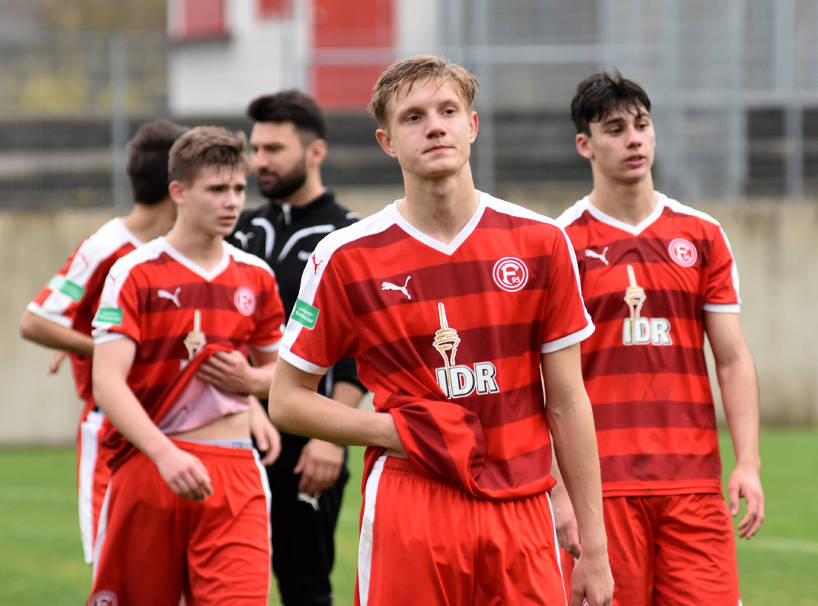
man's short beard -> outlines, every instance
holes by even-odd
[[[278,181],[272,185],[267,185],[260,181],[259,188],[261,195],[270,200],[286,199],[303,186],[307,177],[305,163],[300,163],[291,171],[285,175],[280,176]]]

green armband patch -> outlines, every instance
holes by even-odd
[[[60,292],[66,295],[76,302],[80,300],[84,294],[85,290],[82,286],[71,281],[62,276],[55,275],[49,283],[48,286],[52,291]]]
[[[123,317],[123,310],[119,308],[105,308],[101,307],[98,311],[94,321],[111,324],[121,324]]]
[[[307,328],[311,330],[314,328],[319,314],[319,309],[316,308],[300,299],[299,298],[296,302],[290,317],[295,320]]]

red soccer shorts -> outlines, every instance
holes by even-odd
[[[382,456],[376,463],[366,483],[362,513],[359,552],[358,588],[355,603],[361,606],[432,606],[448,604],[479,604],[483,606],[566,605],[557,556],[556,540],[548,496],[544,494],[526,498],[500,501],[473,498],[454,486],[422,474],[407,460]]]
[[[609,497],[603,499],[610,563],[615,581],[613,606],[737,606],[740,600],[733,523],[721,494],[685,494],[683,495]]]
[[[162,479],[155,466],[147,456],[138,451],[113,473],[101,516],[93,585],[87,605],[108,604],[150,604],[154,606],[177,606],[184,593],[186,606],[218,605],[223,606],[267,606],[270,574],[269,495],[264,471],[254,450],[177,441],[176,445],[199,458],[208,470],[214,493],[203,501],[186,500],[176,496]]]
[[[84,557],[87,563],[92,562],[94,543],[100,512],[110,478],[110,471],[108,465],[109,451],[102,447],[104,413],[91,409],[79,425],[77,451],[77,481],[79,518]]]

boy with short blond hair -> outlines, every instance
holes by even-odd
[[[375,214],[328,236],[318,245],[304,274],[299,297],[286,330],[270,396],[270,415],[284,429],[343,443],[367,445],[356,604],[565,604],[549,502],[552,433],[580,518],[580,531],[589,546],[573,578],[591,606],[609,604],[612,588],[602,519],[598,464],[589,403],[581,381],[578,343],[594,330],[581,301],[574,259],[566,235],[549,219],[474,189],[469,162],[470,148],[477,134],[477,115],[471,106],[478,81],[466,70],[443,59],[424,55],[400,61],[386,70],[377,84],[370,106],[380,125],[375,136],[385,152],[400,162],[406,196]],[[324,371],[342,356],[355,357],[362,383],[374,393],[374,412],[340,407],[313,392]]]

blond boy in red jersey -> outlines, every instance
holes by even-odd
[[[270,416],[282,429],[341,443],[367,445],[356,604],[565,604],[547,492],[555,482],[549,473],[552,435],[578,514],[580,533],[588,547],[577,566],[573,580],[580,593],[571,603],[609,604],[612,588],[602,521],[598,465],[590,408],[580,377],[579,342],[594,330],[581,302],[573,253],[565,234],[551,220],[475,189],[469,163],[470,148],[478,132],[478,119],[472,105],[478,82],[466,69],[434,56],[416,56],[391,65],[377,82],[370,109],[378,123],[377,138],[385,152],[398,160],[404,176],[405,196],[374,215],[328,236],[318,245],[304,273],[300,293],[287,328],[270,395]],[[373,392],[375,412],[344,407],[314,393],[320,377],[337,359],[354,356],[362,383]],[[547,405],[544,401],[540,373],[544,376]]]

